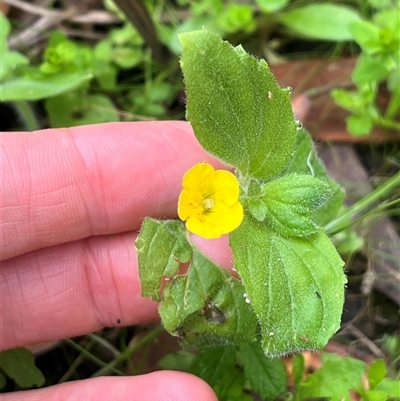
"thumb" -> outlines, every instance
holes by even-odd
[[[138,376],[120,377],[103,377],[65,383],[58,385],[46,388],[6,394],[2,394],[1,401],[38,401],[42,400],[53,401],[65,400],[72,401],[83,401],[87,400],[106,401],[190,401],[217,401],[217,398],[209,385],[197,377],[186,373],[170,371],[160,371]]]

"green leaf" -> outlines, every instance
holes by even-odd
[[[305,361],[303,356],[300,352],[293,357],[292,362],[292,374],[293,380],[297,388],[299,386],[302,381],[305,370]]]
[[[158,365],[165,370],[171,370],[188,372],[196,357],[192,352],[183,350],[176,352],[167,354],[167,355],[158,361]]]
[[[16,69],[20,66],[24,65],[28,65],[29,61],[25,56],[17,52],[9,51],[4,53],[0,59],[0,82],[5,80],[9,78]]]
[[[389,28],[393,37],[394,41],[398,43],[400,40],[400,31],[399,33],[400,23],[399,15],[400,9],[400,4],[398,4],[397,7],[391,7],[386,10],[382,10],[374,15],[374,19],[375,23],[381,27],[385,28]],[[382,37],[379,38],[382,40]]]
[[[156,301],[161,301],[161,295],[160,287],[161,283],[160,278],[164,277],[168,280],[172,280],[178,271],[180,263],[188,263],[192,256],[192,249],[184,234],[182,223],[177,221],[162,221],[146,218],[143,223],[140,233],[135,245],[138,251],[139,271],[142,292],[142,296],[150,297]]]
[[[348,357],[342,358],[332,353],[324,363],[322,367],[312,374],[308,376],[307,380],[300,384],[298,391],[298,400],[305,400],[316,397],[326,397],[333,401],[350,401],[349,390],[353,388],[360,381],[365,368],[365,364],[358,360]]]
[[[264,221],[268,212],[268,209],[265,203],[260,199],[247,199],[245,204],[254,218],[255,218],[259,221]]]
[[[396,400],[400,400],[400,381],[398,380],[394,380],[386,378],[385,378],[376,386],[375,390],[377,391],[381,391],[385,392],[388,396],[395,399]]]
[[[2,41],[6,39],[10,32],[11,28],[11,27],[10,23],[6,17],[3,13],[0,13],[0,41]]]
[[[384,79],[388,76],[390,70],[385,66],[383,62],[382,57],[364,54],[360,56],[354,69],[352,73],[352,78],[355,82],[360,84],[365,83],[375,82],[379,82]]]
[[[242,224],[229,235],[235,262],[235,267],[240,275],[246,290],[246,296],[260,320],[263,348],[265,353],[273,357],[303,349],[321,349],[340,326],[340,320],[344,298],[344,285],[346,281],[342,268],[343,263],[329,239],[322,231],[307,238],[284,238],[269,228],[266,223],[258,221],[246,212]]]
[[[217,23],[215,16],[207,14],[202,14],[198,15],[195,15],[186,19],[169,31],[164,24],[156,24],[157,29],[160,34],[160,40],[170,49],[173,54],[180,55],[182,52],[182,45],[178,37],[181,33],[186,32],[190,32],[205,28],[209,31],[221,36],[223,35],[223,31]]]
[[[387,378],[385,378],[376,386],[375,390],[384,392],[389,396],[395,398],[396,400],[400,399],[400,381],[398,380],[394,380]]]
[[[219,26],[224,32],[228,33],[232,33],[238,31],[243,31],[249,33],[255,30],[256,26],[253,16],[253,10],[251,5],[245,4],[240,4],[228,3],[225,7],[222,13],[217,17],[217,22]]]
[[[363,100],[359,92],[342,90],[343,89],[336,89],[330,92],[336,104],[350,111],[357,112],[363,110],[364,104]]]
[[[50,123],[53,128],[64,127],[68,127],[80,125],[86,125],[106,122],[119,121],[119,114],[111,100],[107,97],[103,95],[89,95],[85,96],[81,99],[76,99],[80,94],[71,92],[50,98],[46,100],[45,105],[50,119]]]
[[[143,52],[141,48],[127,47],[116,47],[113,51],[113,61],[121,68],[126,69],[131,68],[137,65],[143,61]]]
[[[229,343],[238,344],[254,341],[257,323],[257,318],[243,297],[244,290],[240,281],[234,278],[225,270],[219,267],[199,252],[189,240],[181,222],[173,221],[158,221],[146,217],[136,244],[139,255],[139,272],[142,288],[142,295],[151,297],[156,300],[162,299],[159,308],[159,312],[165,328],[172,334],[178,336],[186,347],[197,347],[207,345],[216,345]],[[191,262],[186,274],[180,270],[187,262]]]
[[[365,401],[386,401],[388,400],[388,396],[386,393],[386,392],[374,390],[368,390],[364,392],[362,400]]]
[[[400,336],[398,335],[393,335],[387,334],[385,333],[383,338],[384,342],[384,347],[385,349],[388,353],[391,359],[395,359],[400,357]]]
[[[279,21],[296,33],[307,38],[327,40],[338,41],[345,41],[352,40],[353,37],[350,31],[350,26],[353,22],[361,19],[358,13],[353,9],[344,5],[322,4],[314,4],[296,8],[279,14]]]
[[[392,7],[392,0],[369,0],[369,2],[371,5],[373,7],[377,9],[382,9],[390,7]]]
[[[94,49],[94,55],[95,59],[104,61],[109,62],[113,61],[112,60],[112,55],[113,49],[111,41],[108,39],[101,41],[97,43]]]
[[[7,41],[7,37],[11,30],[11,26],[7,18],[0,11],[0,47],[1,51],[0,62],[0,82],[9,78],[17,67],[21,65],[26,65],[30,62],[25,56],[17,52],[11,51],[9,50]]]
[[[256,0],[256,2],[259,6],[263,12],[271,13],[272,12],[277,11],[285,7],[289,2],[289,0]]]
[[[322,162],[318,156],[315,150],[312,139],[308,133],[304,128],[297,129],[295,152],[285,170],[285,174],[291,174],[295,173],[300,174],[308,174],[321,180],[329,186],[331,196],[326,202],[313,212],[312,217],[316,224],[323,226],[332,220],[336,216],[339,209],[343,204],[344,198],[344,192],[340,186],[333,180],[328,175]]]
[[[351,23],[349,29],[355,40],[359,44],[363,51],[369,54],[372,54],[380,51],[379,34],[380,30],[379,27],[368,21],[360,20]]]
[[[117,67],[111,64],[98,60],[94,66],[94,73],[102,89],[109,90],[115,89],[117,87],[117,83],[118,71]]]
[[[8,101],[25,100],[38,100],[58,95],[69,90],[73,89],[86,82],[92,78],[92,73],[85,71],[83,72],[65,73],[43,77],[44,76],[23,76],[0,84],[0,101],[4,102]]]
[[[367,373],[367,375],[370,386],[371,389],[375,389],[378,384],[385,378],[386,374],[386,368],[385,361],[382,359],[376,359],[369,367]]]
[[[172,282],[165,285],[164,299],[160,304],[159,312],[165,327],[168,331],[180,337],[184,346],[189,347],[196,347],[216,345],[230,343],[239,345],[250,341],[254,341],[257,323],[256,317],[246,302],[242,284],[231,276],[226,270],[218,267],[193,248],[193,257],[187,276],[176,276]]]
[[[42,373],[35,365],[33,356],[31,352],[25,348],[16,348],[0,352],[0,367],[6,375],[13,379],[20,387],[25,388],[39,387],[45,384],[45,379]]]
[[[203,30],[179,35],[184,48],[181,63],[187,89],[187,117],[194,129],[197,138],[205,149],[227,163],[237,168],[244,177],[253,177],[266,180],[277,177],[291,157],[294,147],[296,128],[290,103],[289,90],[282,90],[277,84],[265,61],[259,61],[250,56],[240,47],[235,48],[215,35]]]
[[[254,342],[243,345],[240,349],[239,354],[239,360],[243,366],[245,377],[250,382],[251,388],[255,391],[264,399],[275,399],[287,390],[287,376],[285,364],[279,359],[270,359],[266,357],[259,343],[258,342]]]
[[[217,384],[212,387],[219,401],[253,401],[253,398],[244,392],[245,384],[245,380],[243,372],[239,370],[236,366],[232,366],[226,370],[225,374]]]
[[[349,227],[345,229],[342,229],[333,236],[332,239],[335,244],[338,251],[341,255],[351,255],[356,253],[362,250],[365,243],[363,238],[358,235],[351,227],[351,220],[349,219],[348,223]]]
[[[0,391],[1,391],[6,387],[7,383],[7,378],[4,373],[0,370]]]
[[[204,380],[211,386],[213,386],[218,383],[225,373],[235,365],[236,357],[236,347],[231,345],[226,345],[224,346],[210,348],[200,352],[193,362],[190,372],[200,377]]]
[[[64,32],[60,30],[56,30],[51,33],[47,44],[47,47],[55,47],[60,44],[69,40],[67,36]]]
[[[143,44],[143,39],[135,27],[128,23],[122,27],[113,29],[109,35],[111,42],[117,46],[132,45],[137,46]]]
[[[373,126],[373,121],[371,116],[367,113],[363,113],[362,115],[352,115],[346,118],[347,129],[348,129],[353,135],[358,136],[368,135],[370,132]]]
[[[295,236],[304,237],[313,234],[319,230],[318,226],[311,218],[312,212],[326,202],[332,195],[328,184],[310,175],[299,175],[294,174],[288,175],[266,184],[263,189],[263,201],[267,208],[266,221],[279,233],[284,236]]]

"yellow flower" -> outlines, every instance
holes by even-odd
[[[238,201],[240,189],[237,178],[230,172],[223,170],[215,170],[209,163],[199,163],[191,168],[184,176],[182,185],[183,189],[180,195],[178,203],[178,215],[181,220],[186,222],[186,228],[193,233],[208,239],[217,238],[234,230],[239,226],[243,218],[243,207]]]

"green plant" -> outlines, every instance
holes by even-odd
[[[213,348],[201,351],[197,356],[186,351],[180,351],[163,358],[159,363],[162,368],[187,371],[193,373],[202,378],[212,386],[220,401],[253,400],[249,392],[256,392],[262,399],[269,400],[283,399],[297,401],[316,399],[324,399],[333,401],[350,400],[350,392],[357,393],[363,401],[380,400],[378,401],[395,400],[400,399],[400,382],[388,377],[385,362],[381,359],[376,360],[369,366],[359,360],[349,357],[341,357],[335,354],[321,353],[322,366],[313,373],[306,375],[303,354],[298,354],[292,358],[292,370],[293,388],[288,387],[288,378],[286,367],[280,359],[266,359],[261,348],[256,342],[239,347],[229,346]],[[367,382],[362,378],[367,377]]]
[[[35,67],[28,65],[28,60],[18,53],[8,51],[6,36],[9,31],[9,23],[1,13],[0,16],[1,24],[6,28],[1,30],[4,51],[4,57],[0,88],[1,97],[0,101],[4,102],[11,101],[32,101],[58,95],[69,90],[71,90],[87,82],[93,77],[93,73],[90,68],[90,51],[85,47],[81,47],[76,45],[70,41],[62,34],[58,32],[54,32],[49,42],[49,46],[45,52],[43,62],[39,67]]]
[[[40,65],[30,65],[28,59],[19,53],[8,50],[7,39],[10,29],[10,24],[4,16],[0,14],[2,48],[4,49],[0,72],[0,90],[2,102],[12,102],[18,109],[24,121],[28,123],[27,128],[32,130],[40,127],[31,109],[29,102],[40,100],[44,100],[51,127],[59,127],[113,121],[118,121],[120,117],[110,95],[120,96],[122,88],[118,88],[117,79],[118,74],[121,70],[133,68],[144,62],[143,40],[135,29],[129,23],[125,23],[122,27],[111,30],[107,38],[97,43],[93,49],[83,44],[70,40],[62,32],[56,31],[51,33]],[[160,101],[158,96],[155,102]]]
[[[340,260],[320,227],[324,225],[330,233],[339,233],[351,225],[351,217],[365,210],[378,199],[389,194],[399,184],[399,173],[351,208],[337,214],[343,200],[341,190],[326,174],[314,151],[308,134],[294,121],[286,102],[287,91],[278,88],[266,65],[248,56],[241,47],[233,48],[206,31],[181,34],[183,46],[182,66],[188,98],[187,115],[201,144],[210,152],[235,167],[242,193],[240,199],[245,210],[243,223],[230,234],[230,244],[241,281],[232,277],[196,249],[181,222],[145,219],[137,244],[142,293],[160,302],[159,311],[165,328],[180,339],[185,347],[198,347],[202,350],[196,357],[184,351],[160,361],[162,367],[189,371],[205,379],[214,389],[220,400],[250,400],[249,389],[266,399],[275,399],[288,392],[286,369],[277,356],[302,349],[313,349],[322,347],[335,330],[334,316],[340,316],[344,278]],[[389,378],[383,361],[377,361],[367,371],[369,386],[364,388],[360,381],[366,370],[364,362],[325,353],[323,367],[304,379],[304,363],[300,354],[294,358],[294,389],[288,398],[299,401],[319,397],[335,400],[350,399],[349,391],[355,391],[366,400],[381,400],[394,399],[398,393],[399,383]],[[200,181],[196,188],[193,173],[189,178],[193,186],[193,201],[193,214],[202,203],[203,213],[218,203]],[[218,214],[212,217],[211,224],[218,224]],[[319,302],[324,306],[324,310],[318,309]],[[183,269],[181,264],[190,266]]]
[[[321,347],[338,326],[344,278],[340,260],[325,234],[340,236],[353,224],[351,217],[366,210],[374,201],[385,196],[399,184],[399,173],[347,211],[341,211],[343,192],[327,175],[315,153],[310,137],[291,116],[287,94],[277,87],[264,64],[253,61],[239,48],[224,52],[228,58],[218,63],[212,48],[207,48],[208,58],[193,54],[197,43],[186,38],[186,53],[182,60],[189,95],[188,114],[203,146],[238,169],[243,191],[241,200],[247,212],[241,233],[231,234],[231,243],[238,253],[244,251],[246,242],[257,249],[255,257],[249,252],[240,262],[244,285],[204,257],[188,239],[181,222],[160,222],[147,220],[138,244],[142,266],[151,264],[159,270],[153,278],[142,274],[148,296],[163,300],[160,310],[166,328],[182,339],[185,345],[202,347],[198,357],[184,350],[161,361],[161,367],[189,371],[207,380],[222,400],[250,400],[250,390],[267,399],[275,399],[285,393],[288,399],[300,400],[318,397],[347,399],[350,390],[357,391],[364,400],[390,400],[398,394],[398,383],[390,379],[383,362],[379,361],[368,369],[368,389],[359,384],[366,365],[352,358],[324,357],[324,366],[307,378],[303,377],[304,363],[301,354],[294,358],[295,390],[288,390],[284,364],[278,358],[268,359],[264,354],[276,355],[303,348]],[[137,32],[127,23],[113,31],[92,50],[57,33],[52,33],[41,66],[30,66],[26,56],[8,50],[6,39],[9,29],[8,21],[0,14],[1,47],[5,50],[0,67],[0,93],[4,89],[2,101],[12,101],[26,120],[29,129],[39,128],[26,100],[44,99],[52,127],[119,120],[113,100],[127,112],[150,117],[165,117],[165,103],[171,101],[178,86],[166,82],[164,74],[154,75],[149,67],[152,63]],[[353,24],[369,31],[353,8],[321,4],[301,6],[294,4],[286,11],[287,0],[258,0],[257,5],[270,17],[294,31],[310,38],[340,41],[353,39]],[[205,25],[225,36],[241,32],[250,34],[260,25],[253,7],[229,3],[224,9],[222,2],[204,0],[188,4],[194,16],[173,27],[158,23],[159,36],[177,54],[182,48],[174,38],[177,31],[191,30]],[[72,340],[66,340],[68,344],[101,368],[93,376],[106,373],[123,374],[119,367],[142,343],[126,348],[111,363],[105,363]],[[263,156],[252,143],[257,127],[268,120],[265,151],[275,153],[274,165],[260,168],[267,177],[259,177],[255,171],[262,163]],[[120,85],[118,72],[133,67],[144,70],[144,84],[141,80],[134,88]],[[213,144],[216,132],[221,138],[232,133],[238,154],[221,153]],[[230,81],[228,76],[237,77],[242,67],[245,75],[259,77],[256,84],[247,86]],[[275,252],[269,260],[267,280],[264,271],[253,273],[269,256],[259,243]],[[191,65],[196,62],[205,72],[207,64],[212,64],[216,74],[194,74]],[[315,324],[319,317],[331,326],[329,333],[319,333]],[[398,356],[398,340],[386,339],[394,360]],[[287,328],[306,331],[313,335],[291,338]],[[331,29],[324,31],[314,23],[324,21],[324,13],[328,15]],[[398,91],[393,90],[390,110],[398,110]],[[282,319],[282,310],[294,309],[292,322]],[[189,273],[175,272],[187,259],[191,264]],[[330,263],[337,282],[326,271],[325,258],[334,260]],[[274,105],[269,112],[260,105],[254,113],[254,99],[262,104]],[[156,250],[148,246],[153,239],[159,242]],[[256,123],[247,127],[238,123],[244,120]],[[215,117],[214,111],[226,113],[225,118]],[[165,286],[162,295],[159,287],[161,275]],[[307,285],[314,288],[309,294],[302,294]],[[240,159],[244,148],[247,152],[247,162]],[[235,60],[228,74],[225,69],[230,65],[230,56]],[[303,310],[296,310],[297,299],[302,303]],[[379,61],[372,73],[381,72]],[[205,114],[209,97],[214,101]],[[227,91],[226,81],[236,83]],[[384,2],[375,1],[376,8],[383,7]],[[304,277],[315,270],[317,277]],[[368,107],[362,113],[377,113]],[[385,79],[396,81],[391,72]],[[320,306],[331,308],[328,312],[319,310]],[[286,128],[282,123],[290,115]],[[258,307],[251,310],[248,301]],[[41,385],[37,382],[19,386]],[[349,23],[343,29],[343,18]],[[333,297],[336,290],[340,292],[339,297]],[[305,26],[304,19],[312,21]],[[315,312],[310,319],[311,308]],[[359,242],[350,249],[359,247]],[[311,32],[302,30],[306,26]]]
[[[345,277],[342,268],[343,263],[332,244],[321,228],[334,217],[343,200],[343,194],[339,186],[329,178],[315,153],[309,136],[294,120],[289,100],[289,91],[279,88],[265,62],[256,60],[245,53],[241,47],[233,48],[205,30],[181,35],[184,50],[181,63],[184,74],[188,100],[187,115],[201,144],[210,152],[235,167],[242,194],[240,199],[244,209],[244,218],[240,226],[230,234],[230,243],[241,282],[211,261],[196,248],[186,233],[182,222],[145,219],[137,243],[142,294],[160,302],[159,311],[166,329],[180,338],[186,346],[214,345],[227,342],[243,345],[259,339],[266,355],[275,356],[303,349],[321,348],[338,328],[343,302]],[[211,207],[220,207],[212,195],[210,199],[202,199]],[[180,263],[190,263],[187,274],[179,273]],[[210,223],[218,225],[218,217]],[[166,282],[161,290],[160,282]]]
[[[400,130],[399,114],[400,108],[400,23],[399,15],[400,11],[399,5],[393,5],[388,2],[373,2],[377,9],[370,21],[364,20],[354,21],[350,26],[351,35],[361,48],[362,52],[358,59],[357,64],[352,74],[352,78],[356,86],[356,91],[349,91],[338,89],[332,91],[332,95],[337,104],[353,113],[347,119],[347,128],[354,135],[365,135],[371,132],[374,125]],[[389,93],[389,104],[383,109],[378,103],[378,96],[382,85],[385,85]]]
[[[11,378],[19,387],[23,389],[42,386],[45,382],[45,378],[39,369],[35,366],[34,357],[30,351],[25,348],[16,348],[0,352],[0,392],[5,386],[7,381],[7,377]]]

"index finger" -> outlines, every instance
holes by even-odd
[[[28,133],[3,133],[1,150],[2,164],[2,233],[1,260],[36,249],[96,235],[115,233],[138,229],[145,216],[171,218],[176,216],[176,206],[183,174],[197,162],[207,161],[221,168],[222,164],[203,150],[197,141],[189,124],[185,122],[137,122],[133,123],[112,123],[61,129],[52,129]]]

